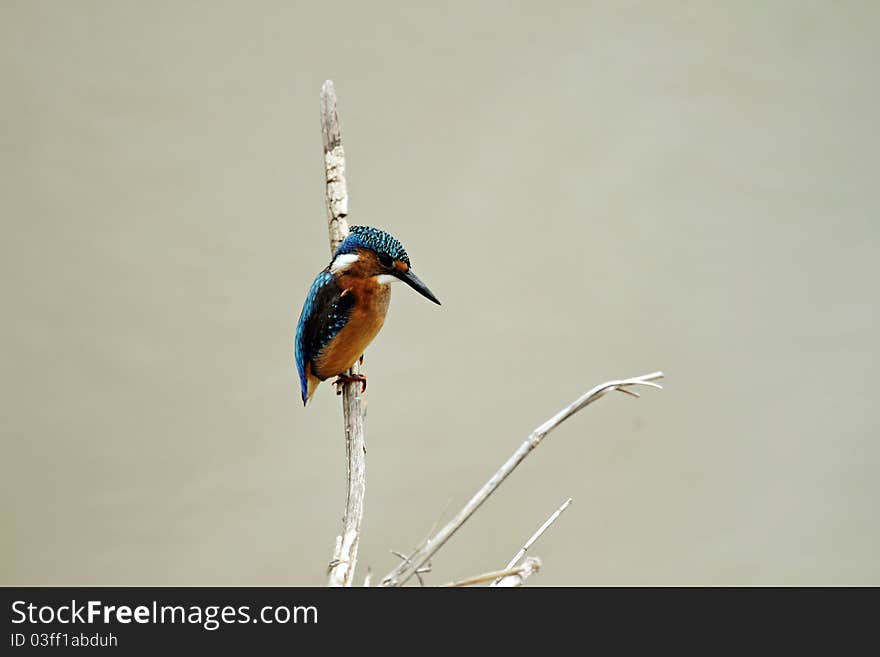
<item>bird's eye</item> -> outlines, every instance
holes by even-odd
[[[392,258],[388,255],[381,252],[378,256],[379,261],[382,266],[388,268],[392,267],[393,262]]]

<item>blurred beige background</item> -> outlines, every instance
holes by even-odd
[[[344,459],[339,402],[327,385],[302,409],[293,365],[292,335],[309,282],[327,262],[318,94],[325,77],[336,81],[349,164],[352,222],[384,227],[405,243],[418,273],[445,303],[439,309],[403,287],[396,288],[388,323],[368,354],[368,497],[360,564],[381,575],[445,513],[448,518],[539,423],[590,386],[611,378],[665,370],[666,391],[604,400],[557,431],[434,560],[433,583],[500,567],[568,495],[575,503],[533,550],[546,564],[534,584],[880,584],[878,367],[878,223],[880,10],[875,3],[699,3],[679,2],[386,4],[163,2],[4,2],[0,5],[2,284],[2,584],[323,585],[343,504]]]

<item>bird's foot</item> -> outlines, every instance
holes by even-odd
[[[343,390],[343,384],[350,383],[361,382],[361,391],[362,393],[366,391],[367,383],[367,379],[366,375],[360,374],[353,375],[343,374],[339,374],[337,379],[332,383],[337,386],[337,395],[341,395]]]

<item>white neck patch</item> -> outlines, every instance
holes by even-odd
[[[348,268],[359,259],[359,255],[352,253],[347,254],[341,254],[335,257],[331,264],[330,271],[331,273],[335,274]]]

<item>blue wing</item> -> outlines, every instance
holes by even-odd
[[[307,296],[296,328],[295,343],[295,358],[300,380],[303,400],[305,403],[307,396],[307,381],[305,369],[306,364],[316,354],[310,353],[311,346],[306,338],[306,329],[315,322],[317,308],[316,303],[319,291],[324,287],[332,283],[332,275],[327,271],[323,271],[316,277],[311,286]]]
[[[345,325],[348,320],[354,300],[352,294],[345,295],[330,272],[326,270],[318,274],[312,285],[306,298],[296,330],[295,345],[295,359],[300,379],[303,402],[307,401],[308,385],[306,373],[306,364],[314,360],[331,340]],[[312,374],[317,376],[313,366]]]

